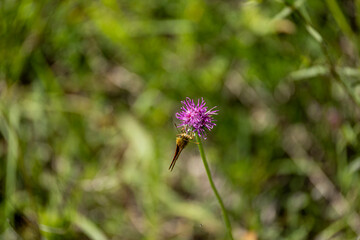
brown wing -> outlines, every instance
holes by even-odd
[[[180,148],[178,144],[177,144],[175,152],[173,159],[169,168],[170,171],[172,171],[175,165],[178,158],[179,158],[180,154],[184,147]]]

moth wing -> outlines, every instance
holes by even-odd
[[[180,148],[178,144],[176,147],[175,153],[173,159],[169,168],[170,171],[172,171],[175,165],[178,158],[179,158],[180,154],[182,151],[184,147]]]

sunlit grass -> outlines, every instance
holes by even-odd
[[[48,239],[224,239],[226,233],[219,206],[210,186],[196,144],[189,144],[172,173],[167,170],[174,152],[176,132],[173,123],[181,99],[204,97],[212,107],[216,105],[222,112],[217,118],[217,126],[205,143],[214,183],[220,192],[231,221],[234,239],[355,239],[359,234],[359,119],[359,61],[358,30],[360,26],[355,9],[360,9],[359,1],[315,1],[244,1],[240,2],[198,1],[64,1],[27,1],[2,1],[0,5],[0,239],[37,239],[39,234]]]

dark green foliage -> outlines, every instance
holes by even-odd
[[[230,215],[235,239],[355,239],[360,233],[358,224],[360,207],[359,108],[358,88],[360,76],[359,65],[359,1],[301,1],[203,1],[199,0],[153,1],[50,1],[40,0],[6,1],[0,3],[0,239],[38,238],[39,233],[47,239],[222,239],[225,235],[220,209],[211,190],[195,144],[190,144],[182,153],[172,174],[167,170],[175,149],[175,115],[185,97],[204,97],[209,106],[218,106],[217,124],[204,144],[214,179]]]

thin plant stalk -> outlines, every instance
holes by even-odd
[[[225,224],[227,229],[228,235],[231,240],[233,240],[231,224],[226,210],[224,204],[220,195],[213,181],[208,163],[207,162],[203,146],[200,138],[197,133],[196,136],[196,140],[197,140],[200,153],[206,172],[212,189],[221,207],[222,212]]]
[[[284,0],[284,4],[292,9],[297,12],[299,17],[303,20],[306,27],[309,33],[320,45],[322,51],[326,58],[329,65],[329,71],[331,75],[343,88],[347,93],[354,104],[360,107],[360,102],[353,91],[352,91],[342,79],[339,74],[336,70],[336,66],[333,60],[330,55],[330,50],[329,52],[328,46],[320,32],[316,30],[315,25],[314,27],[309,18],[305,16],[303,12],[298,9],[298,7],[294,6],[288,0]],[[334,16],[335,20],[341,25],[343,30],[345,30],[345,34],[352,40],[354,39],[351,30],[347,31],[345,29],[349,28],[343,24],[348,24],[343,19],[342,13],[335,1],[331,0],[328,0],[327,3],[331,9],[334,14],[334,12],[340,16]],[[356,45],[355,43],[355,47],[357,47]]]

